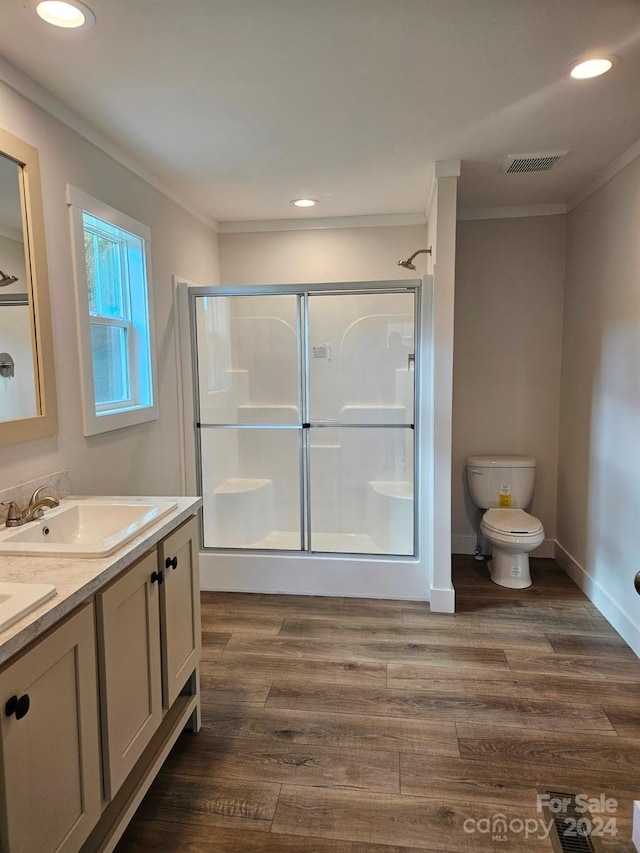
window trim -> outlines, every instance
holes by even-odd
[[[76,318],[84,435],[90,436],[147,422],[157,420],[159,416],[157,383],[153,293],[151,267],[151,231],[147,226],[71,185],[66,186],[66,199],[70,214],[73,272],[75,292]],[[91,322],[95,321],[107,325],[127,326],[133,333],[135,329],[135,323],[132,316],[128,321],[89,314],[88,289],[85,258],[83,212],[96,217],[139,238],[143,242],[146,285],[145,301],[148,315],[149,369],[147,378],[152,404],[128,403],[104,406],[96,405],[93,374],[93,361],[91,341]],[[130,354],[132,386],[139,369],[140,357],[134,335]]]

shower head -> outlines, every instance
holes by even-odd
[[[431,255],[432,251],[431,247],[425,249],[421,249],[413,253],[408,259],[404,260],[399,260],[397,265],[412,270],[416,270],[416,267],[412,260],[419,254],[424,253]]]
[[[18,281],[18,277],[5,273],[0,270],[0,287],[8,286]]]

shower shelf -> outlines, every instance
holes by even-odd
[[[245,478],[233,478],[228,480],[214,489],[214,494],[218,495],[227,494],[232,494],[256,491],[271,484],[271,479]]]

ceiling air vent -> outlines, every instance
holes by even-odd
[[[509,174],[522,173],[535,173],[548,171],[557,165],[570,152],[566,151],[557,151],[555,152],[544,152],[513,155],[509,155],[504,162],[501,171]]]

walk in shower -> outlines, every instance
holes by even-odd
[[[416,281],[320,285],[190,289],[199,487],[203,498],[203,549],[330,554],[415,556],[417,548],[416,501],[416,408],[415,401],[420,290]]]

